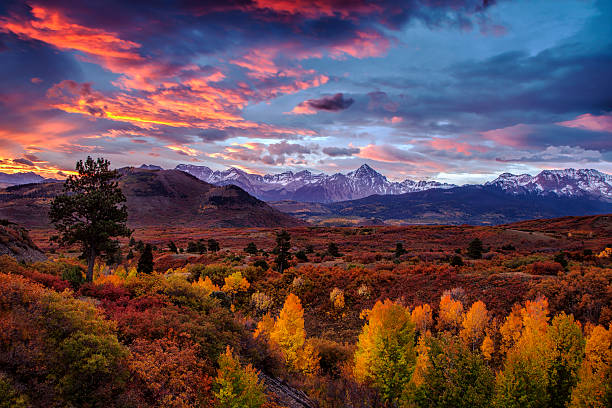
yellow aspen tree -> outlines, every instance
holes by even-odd
[[[266,313],[258,323],[256,329],[254,333],[254,337],[258,337],[263,336],[269,338],[274,328],[275,322],[270,313]]]
[[[296,369],[298,368],[298,351],[304,346],[306,334],[304,327],[303,309],[299,298],[290,292],[270,334],[270,339],[281,351],[289,367]]]
[[[343,309],[345,305],[344,291],[338,288],[333,288],[333,289],[330,293],[330,300],[332,304],[335,309]]]
[[[553,346],[552,355],[552,364],[549,370],[549,381],[550,407],[565,407],[569,401],[571,396],[571,391],[576,384],[578,377],[578,371],[584,356],[585,343],[580,323],[574,320],[573,315],[567,315],[563,312],[553,318],[547,332]]]
[[[507,352],[502,371],[498,373],[496,380],[496,386],[495,405],[502,407],[548,407],[550,402],[549,386],[550,382],[550,370],[553,360],[553,345],[548,332],[548,303],[546,299],[540,299],[535,301],[527,301],[524,308],[520,310],[523,328],[515,345]]]
[[[417,331],[422,334],[426,332],[433,326],[432,309],[429,304],[425,303],[425,304],[417,306],[412,310],[411,315],[411,319],[414,324]]]
[[[505,318],[504,322],[500,328],[501,340],[501,344],[500,351],[505,354],[517,343],[521,335],[523,327],[523,319],[521,315],[521,308],[516,304],[509,315]]]
[[[585,353],[585,357],[579,370],[578,377],[578,381],[572,392],[571,401],[569,405],[570,408],[603,408],[612,406],[612,326],[607,330],[602,326],[597,325],[592,331],[586,342]]]
[[[465,315],[462,321],[462,329],[460,332],[460,336],[468,346],[472,347],[472,351],[475,351],[480,341],[484,335],[486,327],[489,321],[489,315],[485,304],[481,301],[476,301],[471,307]]]
[[[427,344],[426,338],[430,336],[429,332],[424,332],[419,338],[416,349],[417,355],[416,359],[415,368],[410,382],[412,386],[417,387],[421,386],[424,381],[424,376],[428,369],[430,365],[430,361],[428,353],[429,348]]]
[[[220,288],[211,281],[210,277],[206,276],[203,280],[201,276],[198,281],[192,283],[193,286],[198,287],[204,290],[209,294],[213,292],[220,291]]]
[[[483,340],[483,341],[481,345],[481,352],[483,356],[486,360],[491,360],[493,354],[495,350],[494,343],[490,336],[486,335]]]
[[[264,386],[259,380],[257,371],[250,364],[243,368],[237,358],[235,357],[231,348],[228,345],[225,353],[220,356],[219,361],[219,367],[215,381],[218,390],[214,393],[216,398],[216,406],[220,408],[259,408],[263,406],[266,401],[266,397],[264,393]]]
[[[245,291],[249,289],[250,285],[247,279],[243,277],[241,271],[237,271],[224,278],[224,284],[221,290],[231,295],[235,295],[236,293]]]
[[[444,294],[441,298],[439,307],[438,328],[442,330],[454,330],[460,326],[463,318],[463,306],[461,302],[452,298],[450,294]]]
[[[410,311],[402,305],[387,299],[383,302],[378,301],[371,310],[367,310],[364,314],[368,320],[359,336],[354,358],[354,366],[353,371],[357,380],[361,382],[371,381],[380,392],[383,399],[387,402],[393,404],[397,402],[404,388],[410,380],[416,363],[415,340],[414,324],[410,321]]]

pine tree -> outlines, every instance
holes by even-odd
[[[137,269],[138,273],[144,273],[149,274],[153,273],[153,268],[154,268],[152,248],[150,244],[146,244],[140,257],[138,262]]]
[[[208,240],[208,250],[211,252],[217,252],[221,249],[220,248],[219,242],[212,238]]]
[[[128,215],[125,203],[126,199],[117,182],[119,175],[116,170],[109,170],[110,162],[102,158],[95,160],[88,156],[86,162],[78,161],[76,165],[77,175],[70,175],[65,182],[63,192],[52,201],[49,217],[59,234],[54,239],[63,245],[80,244],[84,257],[87,261],[86,281],[93,282],[93,270],[96,259],[100,254],[114,251],[118,245],[112,237],[130,236],[131,232],[126,225]]]
[[[273,251],[277,255],[275,261],[277,265],[278,272],[283,273],[284,270],[289,267],[289,262],[290,256],[289,252],[291,248],[291,236],[285,229],[276,234],[276,246]]]
[[[398,258],[405,254],[406,254],[407,251],[404,248],[402,243],[400,242],[399,241],[396,245],[395,252],[395,257]]]
[[[478,238],[476,238],[470,242],[467,250],[467,254],[470,258],[475,259],[481,259],[482,257],[483,249],[483,245],[482,241]]]
[[[178,249],[173,241],[170,241],[169,246],[169,250],[172,252],[177,254],[178,253]]]
[[[250,243],[245,247],[244,251],[249,254],[253,255],[257,254],[258,250],[256,245],[252,242],[248,242]]]
[[[333,242],[330,242],[328,245],[327,253],[332,256],[335,257],[340,257],[341,255],[339,252],[338,246]]]

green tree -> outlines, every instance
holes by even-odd
[[[554,317],[548,329],[548,335],[550,336],[553,349],[552,360],[552,364],[549,370],[549,376],[550,380],[548,389],[550,397],[550,408],[564,408],[570,399],[572,390],[576,384],[578,379],[578,373],[583,359],[585,342],[580,325],[574,319],[572,315],[569,316],[562,312]]]
[[[450,265],[453,266],[463,266],[464,264],[462,257],[458,255],[453,255],[450,261]]]
[[[250,364],[246,367],[242,368],[237,358],[235,357],[231,348],[228,345],[225,353],[220,356],[219,361],[219,367],[215,381],[218,389],[215,393],[218,408],[260,408],[266,401],[263,384],[259,381],[257,372]]]
[[[333,242],[330,242],[328,245],[327,253],[332,256],[335,257],[340,257],[341,255],[339,252],[338,246]]]
[[[474,259],[478,259],[482,258],[483,249],[483,245],[482,241],[478,238],[476,238],[470,242],[467,249],[467,254],[470,258]]]
[[[146,244],[142,253],[139,259],[137,267],[137,271],[140,273],[150,274],[153,273],[154,266],[152,248],[150,244]]]
[[[479,354],[473,352],[460,340],[446,333],[438,337],[426,337],[424,341],[426,348],[426,359],[425,368],[420,385],[407,387],[403,398],[405,406],[416,407],[462,407],[469,408],[490,407],[494,386],[494,376]]]
[[[219,242],[212,238],[208,240],[208,250],[211,252],[217,252],[221,249],[220,248]]]
[[[170,241],[169,246],[169,250],[172,252],[177,254],[178,253],[178,249],[174,242],[172,241]]]
[[[248,242],[250,243],[245,247],[244,251],[249,254],[253,255],[257,254],[258,250],[256,245],[252,242]]]
[[[401,242],[397,242],[399,243],[396,243],[395,253],[395,257],[398,258],[405,254],[406,254],[407,251],[404,248],[402,243]]]
[[[96,259],[100,254],[115,250],[117,246],[116,240],[111,238],[122,236],[130,236],[131,232],[126,225],[128,215],[127,208],[124,204],[126,200],[117,182],[119,175],[116,170],[109,170],[110,162],[102,158],[94,159],[88,157],[85,162],[79,160],[76,165],[77,175],[72,175],[65,181],[63,193],[52,200],[49,216],[59,235],[53,238],[62,245],[79,244],[88,265],[86,276],[88,282],[93,281],[93,270]]]
[[[396,404],[400,397],[403,390],[410,380],[415,367],[416,360],[415,341],[415,326],[411,320],[410,311],[400,304],[387,300],[383,302],[378,301],[372,309],[364,312],[368,316],[368,321],[359,336],[354,358],[354,367],[353,371],[356,378],[359,382],[371,381],[380,392],[383,399],[388,403]]]
[[[275,262],[276,262],[278,270],[281,273],[287,268],[289,267],[289,262],[290,256],[289,252],[291,248],[291,236],[285,229],[276,234],[276,246],[273,251],[276,256]]]

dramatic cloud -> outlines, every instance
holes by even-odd
[[[73,170],[75,160],[87,154],[102,155],[118,166],[154,162],[168,169],[183,161],[196,162],[219,168],[234,166],[264,173],[299,169],[348,171],[367,161],[391,177],[436,177],[471,180],[471,175],[573,163],[612,172],[612,98],[612,25],[612,7],[605,1],[568,0],[551,6],[549,1],[455,0],[415,1],[276,0],[156,2],[146,5],[124,1],[8,0],[0,8],[0,159],[6,171],[32,170],[48,176]]]
[[[12,162],[16,163],[21,164],[28,166],[34,166],[34,163],[31,161],[24,158],[20,158],[12,160],[14,161]]]
[[[576,119],[562,122],[558,122],[557,125],[574,128],[579,128],[588,130],[604,132],[608,132],[612,133],[612,115],[603,115],[597,116],[589,114],[585,114],[577,117]]]
[[[346,148],[338,147],[327,147],[322,149],[322,152],[327,155],[331,157],[351,156],[360,153],[360,149],[358,148],[350,147]]]
[[[345,98],[342,93],[338,93],[332,96],[325,96],[321,98],[308,100],[302,102],[293,109],[290,113],[299,114],[314,114],[321,110],[329,112],[335,112],[347,109],[355,102],[352,98]]]

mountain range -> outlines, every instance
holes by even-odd
[[[121,168],[120,172],[119,184],[127,200],[128,214],[128,225],[132,228],[159,226],[174,226],[204,228],[213,227],[287,227],[304,225],[304,222],[273,208],[236,186],[216,186],[202,181],[184,172],[176,170],[151,170],[132,168]],[[49,228],[48,212],[51,200],[62,192],[62,183],[36,183],[8,187],[0,191],[0,219],[5,219],[30,228]]]
[[[33,183],[55,182],[62,181],[57,179],[49,178],[45,178],[33,172],[29,172],[7,173],[0,172],[0,188],[16,185],[28,184]]]
[[[329,203],[359,199],[374,195],[397,195],[434,189],[451,189],[459,186],[435,181],[415,181],[408,179],[400,182],[390,181],[384,176],[366,164],[351,172],[328,175],[323,173],[313,173],[307,170],[296,172],[288,171],[283,173],[262,175],[250,173],[234,167],[221,171],[213,170],[206,166],[179,164],[175,169],[188,173],[205,182],[219,186],[236,185],[260,200],[271,202],[278,201],[291,201],[321,203]],[[515,195],[533,194],[546,196],[553,195],[564,197],[589,197],[612,202],[612,176],[593,169],[565,169],[563,170],[545,170],[536,175],[503,173],[493,181],[486,182],[482,186],[495,186],[508,193]],[[10,174],[0,173],[0,187],[35,183],[56,182],[61,180],[45,178],[32,172]],[[159,166],[144,163],[139,168],[143,170],[164,170]]]
[[[314,174],[306,170],[295,173],[290,171],[282,173],[262,175],[252,174],[233,167],[223,171],[214,171],[205,166],[181,164],[175,168],[188,173],[202,180],[215,185],[235,184],[251,194],[265,201],[274,201],[287,200],[305,202],[327,203],[359,199],[374,195],[397,195],[435,189],[451,189],[459,186],[433,181],[414,181],[409,179],[399,182],[390,181],[384,176],[365,164],[355,170],[345,174],[339,173],[328,175],[322,173]],[[555,195],[565,197],[589,196],[604,200],[612,200],[612,176],[593,169],[566,169],[564,170],[545,170],[533,177],[527,174],[515,175],[508,173],[501,174],[498,178],[483,185],[500,187],[503,191],[513,194]]]
[[[256,197],[266,201],[292,200],[303,202],[313,202],[328,203],[363,198],[374,194],[387,195],[393,195],[426,190],[434,188],[451,188],[455,185],[440,183],[433,181],[415,181],[407,179],[401,182],[392,182],[366,164],[353,171],[344,174],[340,173],[329,175],[322,173],[313,173],[307,170],[296,172],[289,171],[277,174],[270,174],[262,175],[252,174],[233,167],[223,171],[214,171],[205,166],[181,164],[175,168],[188,173],[202,180],[213,184],[220,185],[235,184]]]

